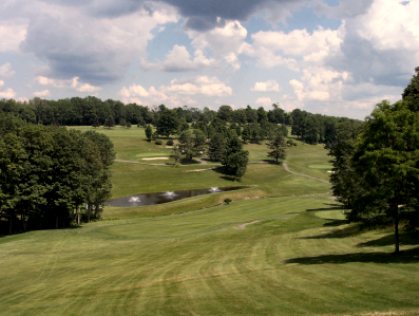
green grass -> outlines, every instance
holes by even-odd
[[[280,166],[262,163],[265,146],[249,145],[252,163],[240,184],[252,186],[243,190],[196,197],[162,205],[139,208],[107,208],[102,221],[85,225],[78,229],[39,231],[0,238],[0,314],[5,315],[366,315],[375,312],[380,315],[419,315],[419,241],[402,237],[402,257],[392,256],[391,230],[362,231],[344,221],[343,214],[329,194],[327,168],[312,168],[327,165],[328,158],[322,146],[299,145],[291,148],[286,162],[292,174]],[[171,189],[232,185],[216,171],[186,172],[209,167],[205,165],[182,166],[177,168],[139,163],[117,162],[114,167],[114,196]],[[161,147],[141,140],[141,129],[134,128],[105,130],[115,143],[119,156],[130,160],[138,154],[161,152]],[[233,203],[225,206],[222,202],[225,197],[232,197]]]

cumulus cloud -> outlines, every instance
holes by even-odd
[[[37,76],[35,79],[36,82],[40,85],[45,86],[49,86],[57,88],[63,88],[70,84],[71,83],[67,80],[63,80],[55,79],[44,76]]]
[[[309,63],[322,63],[328,56],[338,54],[342,41],[341,29],[333,30],[320,28],[310,33],[304,29],[297,29],[289,32],[273,31],[260,31],[252,35],[252,43],[243,46],[242,51],[243,54],[256,58],[262,66],[266,67],[285,66],[293,70],[297,70],[301,68],[302,62]]]
[[[345,81],[349,80],[349,74],[346,72],[339,72],[324,68],[317,67],[303,70],[303,75],[300,80],[294,79],[290,80],[289,84],[293,89],[298,101],[304,102],[307,101],[328,101],[331,99],[339,99],[341,95],[342,87]]]
[[[3,99],[8,99],[15,98],[16,94],[14,90],[11,88],[9,88],[3,89],[4,85],[5,87],[5,82],[2,80],[0,80],[0,99],[5,98]]]
[[[48,90],[43,90],[41,91],[37,91],[32,94],[36,97],[43,98],[49,97],[48,96],[50,95],[50,91]]]
[[[221,81],[215,77],[200,76],[192,80],[180,80],[176,79],[171,81],[169,86],[166,87],[167,91],[184,95],[194,95],[217,96],[228,96],[232,95],[232,88]]]
[[[95,93],[101,90],[101,88],[88,83],[80,83],[80,78],[78,77],[74,77],[71,81],[71,87],[75,90],[79,92],[86,93]]]
[[[78,76],[84,81],[100,84],[117,80],[124,75],[128,67],[137,56],[145,56],[147,44],[153,37],[152,31],[157,27],[178,20],[174,11],[166,6],[152,11],[144,9],[119,17],[92,17],[77,6],[72,6],[63,10],[48,4],[44,4],[42,14],[32,16],[28,26],[27,35],[22,47],[27,51],[33,53],[49,66],[50,73],[46,75],[56,78],[66,79]]]
[[[271,106],[273,103],[272,99],[269,97],[259,97],[261,98],[257,98],[256,103],[257,105],[262,106]]]
[[[81,82],[78,76],[71,78],[73,79],[66,80],[50,78],[45,76],[36,76],[35,81],[41,86],[65,89],[71,88],[75,91],[83,93],[97,93],[102,89],[98,86],[96,86],[86,82]],[[47,89],[42,91],[48,91]]]
[[[253,89],[252,87],[252,91],[259,92],[278,92],[280,91],[280,87],[278,82],[274,80],[267,80],[269,81],[257,82],[255,83]]]
[[[186,104],[194,106],[198,105],[200,103],[193,97],[213,97],[228,96],[232,95],[232,88],[215,77],[201,76],[193,79],[185,80],[174,79],[167,85],[163,85],[157,88],[153,86],[147,88],[138,84],[133,84],[120,90],[119,94],[123,102],[150,105],[154,105],[164,103],[174,106],[181,106]]]
[[[210,66],[216,63],[214,59],[207,58],[202,50],[196,50],[193,58],[185,46],[179,45],[174,45],[167,55],[164,61],[157,63],[144,63],[143,66],[148,69],[158,69],[169,72],[179,72],[188,71],[201,70]]]
[[[344,36],[340,54],[329,59],[329,64],[337,69],[350,71],[355,81],[360,82],[368,82],[392,86],[404,86],[409,79],[419,59],[419,5],[418,1],[403,2],[399,1],[374,0],[366,12],[353,18],[347,20],[344,26]]]
[[[208,50],[212,52],[216,60],[220,62],[224,61],[234,69],[240,69],[240,63],[238,57],[240,51],[245,42],[248,33],[245,27],[238,21],[228,21],[224,23],[220,23],[213,28],[209,30],[199,32],[194,30],[187,31],[188,36],[192,39],[192,44],[197,50],[202,51]]]
[[[15,73],[15,71],[13,69],[11,64],[10,63],[6,63],[2,65],[0,65],[0,78],[5,78],[12,77]]]
[[[14,23],[0,23],[0,39],[1,37],[0,46],[0,52],[14,51],[18,51],[21,43],[25,40],[27,31],[26,30],[26,25],[22,24]]]

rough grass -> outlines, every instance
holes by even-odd
[[[327,158],[321,146],[300,145],[290,149],[287,161],[291,174],[280,166],[263,163],[252,163],[241,184],[253,185],[245,190],[196,197],[162,205],[139,208],[110,208],[105,211],[103,220],[77,229],[40,231],[0,238],[0,314],[5,315],[288,315],[419,315],[419,241],[402,237],[402,256],[393,257],[391,230],[363,231],[345,221],[341,210],[329,195],[326,169],[308,167],[327,163]],[[114,167],[115,196],[146,191],[232,184],[215,172],[183,173],[190,166],[177,168],[117,162]],[[117,129],[106,131],[116,144],[117,150],[128,149],[118,154],[124,157],[134,157],[148,148],[152,152],[161,150],[132,136],[135,126],[131,130]],[[254,162],[262,158],[262,147],[252,146]],[[226,196],[234,200],[229,206],[221,203]],[[129,143],[130,136],[135,146]]]

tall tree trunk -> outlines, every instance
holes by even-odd
[[[9,234],[12,234],[13,232],[13,220],[11,216],[9,219]]]
[[[76,211],[76,221],[77,225],[80,225],[80,213],[79,206],[77,206]]]
[[[393,206],[394,218],[394,234],[395,248],[394,252],[395,254],[399,254],[400,250],[399,244],[400,246],[399,235],[399,209],[397,204]]]

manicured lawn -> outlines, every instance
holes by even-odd
[[[288,172],[281,166],[261,163],[266,146],[249,145],[252,163],[240,184],[250,186],[243,190],[196,197],[167,204],[140,208],[107,208],[101,221],[84,225],[78,229],[39,231],[0,238],[0,314],[5,315],[419,315],[419,241],[402,236],[402,255],[398,257],[391,255],[393,249],[391,230],[361,231],[355,226],[346,223],[341,209],[337,207],[329,192],[327,165],[328,158],[322,146],[299,145],[289,150],[287,161]],[[238,184],[222,178],[220,174],[212,170],[190,171],[212,167],[204,164],[175,167],[154,164],[163,162],[137,160],[138,155],[167,152],[163,147],[143,141],[142,129],[134,128],[103,130],[115,143],[119,159],[136,160],[142,163],[118,162],[113,166],[114,197],[135,193]],[[229,206],[222,203],[227,196],[233,200]]]

